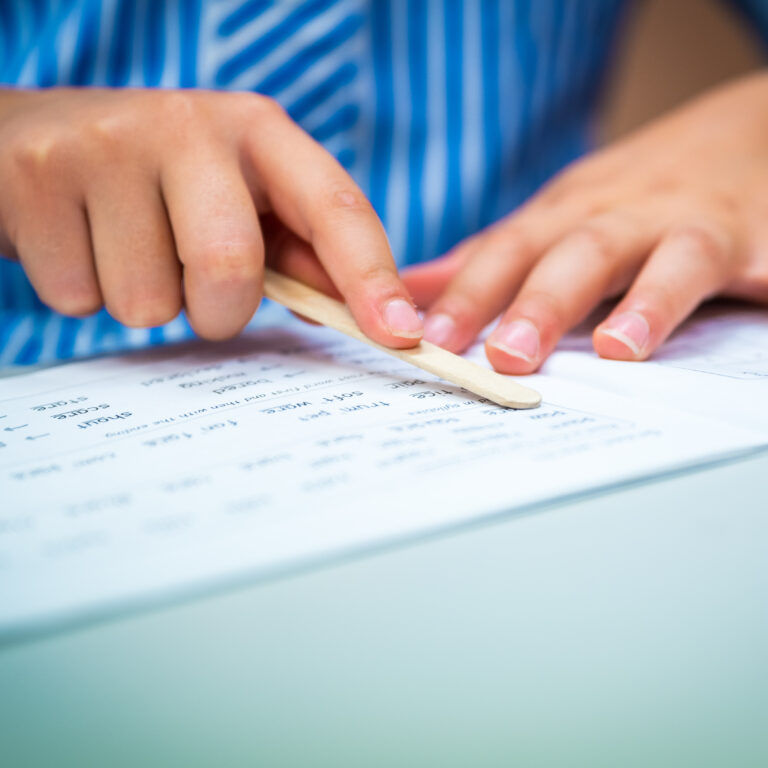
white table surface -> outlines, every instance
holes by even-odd
[[[0,765],[10,766],[402,766],[768,766],[768,453],[755,457],[519,515],[266,582],[0,648]]]

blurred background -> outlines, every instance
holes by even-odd
[[[619,137],[636,126],[720,82],[766,65],[766,51],[744,20],[728,3],[717,0],[642,0],[636,3],[627,27],[628,38],[622,47],[617,70],[608,87],[600,121],[600,135],[603,142]]]

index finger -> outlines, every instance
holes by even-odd
[[[377,342],[395,348],[415,346],[422,337],[423,326],[407,290],[399,278],[383,226],[371,205],[349,175],[331,155],[293,122],[279,107],[275,107],[245,138],[246,162],[253,171],[255,183],[281,221],[297,235],[312,246],[322,264],[344,298],[363,332]]]

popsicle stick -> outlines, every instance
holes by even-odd
[[[541,403],[541,395],[534,390],[520,384],[510,377],[482,367],[426,341],[411,349],[392,349],[374,342],[361,331],[346,305],[293,279],[266,268],[264,280],[264,292],[266,297],[318,323],[330,327],[404,361],[488,399],[502,406],[521,409],[536,407]]]

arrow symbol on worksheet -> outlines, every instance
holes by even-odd
[[[26,427],[29,424],[23,424],[13,427],[5,427],[3,431],[10,432]]]
[[[46,434],[42,434],[33,436],[26,436],[25,439],[29,441],[31,441],[48,436],[49,436],[50,433],[44,433]]]

